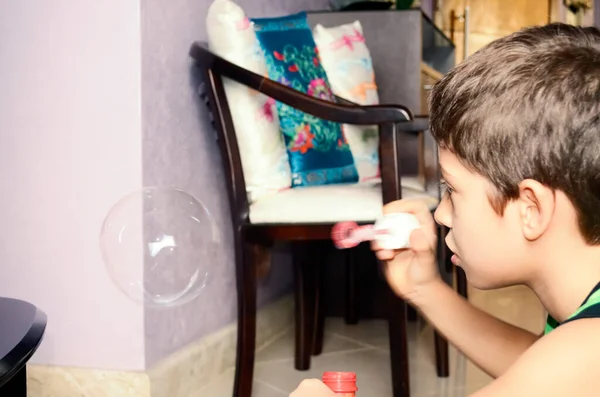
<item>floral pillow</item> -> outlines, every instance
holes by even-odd
[[[302,112],[282,103],[276,103],[282,133],[286,144],[292,175],[292,187],[345,183],[353,183],[358,181],[358,175],[350,149],[339,123],[323,120]],[[334,99],[325,70],[321,64],[317,48],[307,21],[306,12],[278,18],[252,19],[254,29],[264,53],[269,78],[309,95],[329,101]]]
[[[320,59],[329,79],[333,91],[337,96],[362,105],[377,105],[379,101],[371,57],[363,33],[362,27],[359,21],[330,28],[326,28],[319,24],[313,30],[314,39],[319,50]],[[343,128],[355,161],[361,182],[374,183],[380,181],[378,144],[379,140],[377,126],[359,126],[345,124]]]
[[[286,148],[280,132],[279,121],[274,100],[229,79],[224,79],[225,90],[230,108],[237,139],[248,196],[251,203],[266,195],[290,188],[291,184],[291,172]],[[255,33],[249,20],[242,9],[233,0],[215,0],[209,8],[206,21],[209,45],[212,51],[233,63],[261,75],[267,75],[265,59]]]

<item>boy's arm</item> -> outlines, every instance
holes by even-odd
[[[570,396],[585,397],[598,397],[598,384],[600,372],[600,345],[598,341],[600,333],[600,318],[573,321],[563,325],[543,338],[530,349],[502,376],[483,389],[469,397],[528,397],[533,396],[556,397]]]
[[[417,294],[413,302],[434,327],[471,360],[494,378],[501,376],[520,356],[538,340],[539,336],[500,320],[473,306],[443,282],[437,282],[423,288]]]

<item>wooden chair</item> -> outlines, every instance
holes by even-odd
[[[323,312],[321,302],[320,262],[324,256],[320,254],[327,246],[333,224],[344,220],[373,221],[381,211],[381,205],[409,196],[430,200],[434,209],[439,198],[425,192],[402,187],[400,161],[402,152],[401,137],[405,134],[420,135],[429,128],[427,118],[415,118],[407,107],[399,105],[360,106],[340,99],[339,103],[331,103],[308,96],[238,66],[214,54],[203,43],[193,43],[190,53],[202,75],[206,99],[217,134],[226,173],[232,220],[234,230],[238,305],[238,339],[234,397],[251,397],[255,350],[256,316],[256,272],[252,249],[254,245],[271,246],[275,240],[292,241],[293,263],[295,271],[296,337],[295,367],[301,371],[309,368],[311,354],[321,353],[323,338]],[[258,213],[269,207],[269,201],[249,204],[235,131],[223,84],[223,78],[228,78],[286,104],[317,117],[340,123],[362,125],[378,125],[380,137],[379,149],[382,182],[381,187],[361,187],[357,185],[339,185],[322,188],[291,189],[283,193],[299,201],[311,194],[310,189],[322,189],[333,194],[340,193],[355,199],[344,204],[353,206],[374,207],[370,215],[363,212],[359,219],[354,218],[350,209],[343,219],[335,218],[336,214],[329,214],[329,218],[321,216],[319,221],[279,222],[272,216],[269,221],[256,221]],[[394,397],[409,397],[409,375],[405,302],[390,292],[388,302],[391,361]],[[448,372],[448,343],[436,333],[436,350],[438,374],[445,376]],[[446,249],[440,249],[440,264],[447,264]],[[332,199],[323,194],[324,206],[332,206]],[[437,166],[433,166],[435,184],[439,179]],[[443,232],[440,241],[443,247]]]

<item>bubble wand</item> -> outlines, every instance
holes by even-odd
[[[331,236],[335,246],[339,249],[345,249],[352,248],[366,241],[376,241],[381,248],[390,250],[408,248],[410,245],[409,241],[411,232],[420,227],[418,220],[414,215],[407,213],[386,214],[374,223],[360,226],[356,222],[350,221],[337,223],[332,229]]]

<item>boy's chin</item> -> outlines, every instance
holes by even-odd
[[[492,290],[499,289],[515,285],[515,283],[511,281],[505,280],[499,280],[495,275],[485,274],[477,271],[473,271],[467,267],[461,266],[465,271],[465,274],[469,285],[479,290]]]

